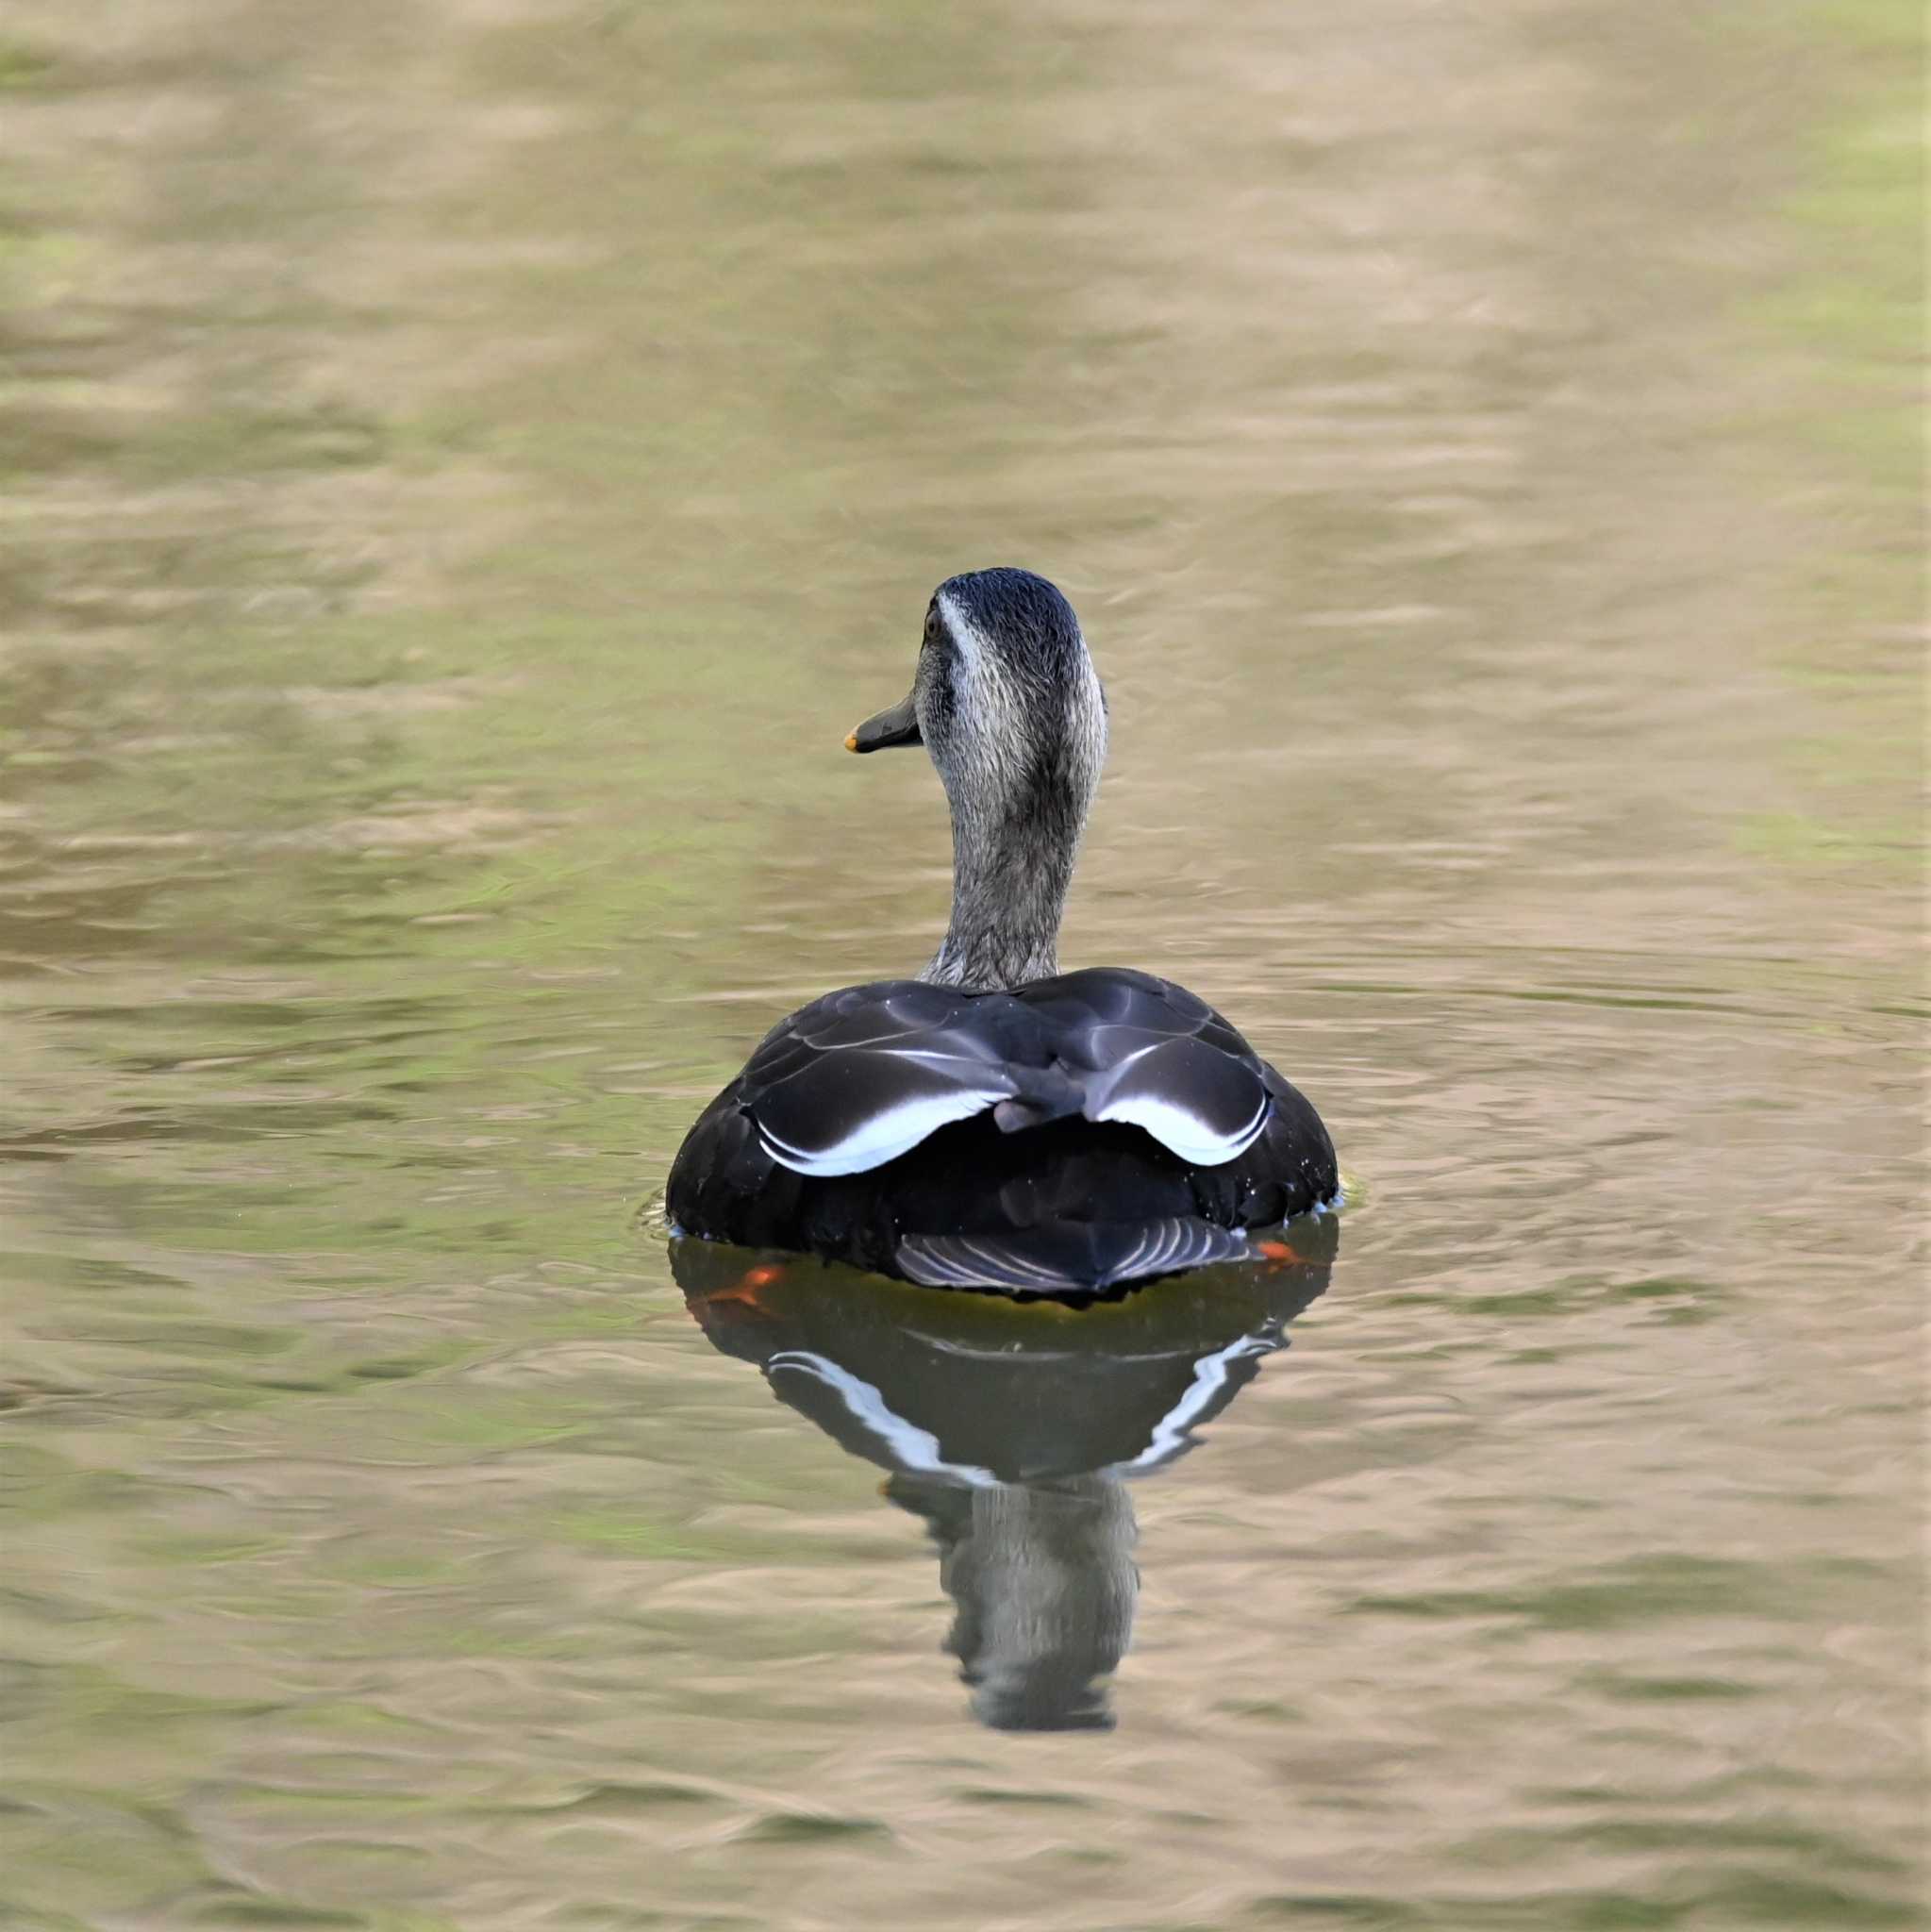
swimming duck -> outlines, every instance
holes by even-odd
[[[930,599],[911,693],[850,734],[851,752],[923,746],[935,763],[951,807],[954,896],[945,939],[921,975],[834,991],[779,1022],[691,1129],[672,1169],[665,1206],[679,1234],[816,1254],[926,1285],[997,1289],[1024,1295],[1087,1291],[1259,1253],[1250,1232],[1331,1203],[1339,1192],[1334,1150],[1315,1109],[1218,1013],[1187,989],[1140,971],[1102,967],[1059,974],[1056,947],[1065,899],[1107,743],[1107,703],[1074,608],[1052,584],[1024,569],[992,568],[950,577]]]

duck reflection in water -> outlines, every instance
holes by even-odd
[[[689,1238],[673,1241],[672,1266],[691,1309],[716,1348],[759,1365],[774,1393],[854,1454],[890,1471],[885,1496],[923,1519],[939,1549],[941,1582],[957,1607],[949,1640],[980,1722],[1006,1730],[1110,1728],[1108,1678],[1130,1643],[1138,1585],[1130,1481],[1167,1468],[1193,1446],[1193,1430],[1221,1413],[1285,1340],[1284,1325],[1326,1289],[1339,1232],[1331,1216],[1291,1224],[1269,1262],[1207,1269],[1083,1307],[913,1287],[795,1256],[766,1255]]]

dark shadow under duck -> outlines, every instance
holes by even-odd
[[[980,1722],[1002,1730],[1078,1730],[1111,1726],[1108,1679],[1130,1645],[1139,1590],[1132,1483],[1173,1466],[1286,1341],[1284,1327],[1327,1287],[1339,1231],[1329,1219],[1304,1224],[1271,1260],[1208,1268],[1151,1294],[1130,1294],[1077,1312],[1048,1305],[1018,1306],[1004,1297],[932,1295],[824,1264],[689,1241],[673,1249],[673,1272],[707,1338],[723,1353],[757,1364],[775,1395],[855,1455],[889,1472],[884,1496],[924,1522],[939,1556],[941,1581],[955,1608],[947,1641]]]
[[[1068,887],[1107,744],[1105,698],[1074,610],[1053,585],[1025,571],[995,568],[949,578],[931,599],[912,692],[851,734],[850,750],[924,745],[941,776],[952,813],[955,884],[951,920],[941,947],[918,980],[887,980],[831,992],[781,1021],[691,1129],[669,1177],[667,1210],[681,1234],[815,1253],[917,1282],[1046,1294],[1097,1289],[1254,1254],[1251,1233],[1331,1203],[1339,1191],[1333,1145],[1312,1107],[1207,1004],[1174,983],[1124,968],[1057,973],[1057,941]]]

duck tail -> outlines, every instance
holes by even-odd
[[[1261,1252],[1244,1231],[1225,1228],[1195,1217],[1160,1217],[1138,1221],[1082,1223],[1057,1220],[1032,1228],[982,1235],[908,1235],[899,1242],[896,1272],[924,1286],[992,1290],[1019,1295],[1098,1294],[1123,1284],[1214,1264],[1257,1260]]]

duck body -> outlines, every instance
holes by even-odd
[[[954,904],[945,939],[920,978],[881,980],[829,993],[780,1021],[691,1128],[671,1171],[666,1206],[680,1235],[813,1253],[920,1283],[1046,1294],[1086,1291],[1257,1253],[1247,1233],[1333,1203],[1339,1191],[1334,1148],[1313,1108],[1222,1016],[1186,989],[1145,973],[1111,968],[1058,973],[1056,937],[1107,741],[1106,701],[1073,609],[1051,584],[1028,572],[998,568],[948,579],[931,600],[912,693],[847,738],[850,751],[924,746],[944,781],[954,829]]]
[[[1090,969],[980,993],[919,981],[889,980],[826,994],[778,1024],[692,1128],[672,1172],[666,1207],[680,1229],[745,1245],[803,1249],[924,1284],[1045,1292],[1094,1289],[1252,1254],[1244,1230],[1271,1226],[1332,1201],[1338,1187],[1334,1150],[1312,1107],[1213,1009],[1179,985],[1134,970]]]

